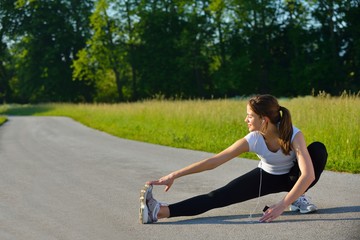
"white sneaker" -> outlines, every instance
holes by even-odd
[[[151,193],[152,187],[151,185],[145,185],[142,190],[141,188],[140,195],[140,202],[139,217],[139,221],[143,224],[148,222],[149,220],[149,210],[146,203],[149,193]]]
[[[168,206],[168,204],[162,203],[153,198],[152,191],[153,187],[152,185],[148,185],[146,184],[140,193],[140,208],[139,217],[140,223],[144,224],[149,223],[154,223],[158,221],[158,220],[157,216],[161,206]]]
[[[305,195],[302,195],[294,202],[290,205],[290,211],[300,211],[300,213],[309,213],[314,212],[318,209],[317,208],[314,204],[313,205],[310,201]]]

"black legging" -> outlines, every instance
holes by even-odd
[[[225,186],[206,194],[197,196],[174,204],[169,205],[170,217],[185,216],[191,216],[200,214],[212,209],[223,207],[255,198],[259,196],[260,174],[262,179],[261,192],[261,196],[269,194],[287,191],[290,191],[296,182],[300,174],[301,174],[297,163],[296,163],[289,173],[281,175],[275,175],[268,173],[261,169],[257,168],[233,180]],[[327,161],[327,155],[326,147],[321,142],[314,142],[307,147],[313,163],[315,175],[315,179],[309,188],[311,188],[318,181]]]

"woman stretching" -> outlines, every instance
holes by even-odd
[[[269,222],[275,219],[280,215],[290,206],[290,210],[302,213],[309,213],[317,210],[316,206],[307,199],[304,193],[318,181],[327,161],[327,152],[325,146],[319,142],[314,142],[307,147],[302,132],[292,124],[291,117],[289,110],[279,105],[277,99],[270,95],[258,95],[249,100],[247,106],[247,114],[245,119],[250,133],[237,141],[226,149],[212,157],[203,160],[171,173],[157,180],[147,182],[140,195],[140,210],[139,217],[141,223],[154,223],[160,219],[181,216],[191,216],[200,214],[212,209],[227,206],[269,194],[281,192],[288,192],[284,198],[267,209],[259,220],[261,222]],[[247,173],[235,179],[226,185],[207,194],[201,195],[176,203],[168,205],[159,202],[153,198],[152,191],[153,185],[165,185],[165,191],[169,190],[175,179],[191,174],[213,169],[240,155],[245,152],[255,152],[260,159],[258,167]]]

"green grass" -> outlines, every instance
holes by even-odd
[[[3,116],[0,116],[0,126],[7,121],[7,118]]]
[[[0,114],[13,115],[68,116],[90,127],[104,131],[119,137],[181,148],[199,150],[217,153],[248,133],[244,120],[246,112],[246,100],[210,100],[168,101],[154,101],[156,100],[133,103],[109,104],[56,104],[34,105],[6,105],[0,106]],[[309,97],[289,99],[281,99],[280,104],[288,108],[292,113],[293,123],[303,131],[308,144],[313,141],[322,141],[327,147],[329,155],[326,170],[355,173],[360,173],[360,98],[355,96],[345,96],[337,98],[324,97]],[[257,159],[254,154],[245,154],[240,157]]]

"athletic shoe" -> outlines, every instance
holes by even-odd
[[[162,203],[153,198],[152,192],[153,186],[151,185],[147,185],[147,183],[141,191],[140,196],[140,212],[139,217],[140,223],[144,224],[149,223],[154,223],[158,221],[158,220],[157,216],[161,206],[168,206],[168,204]]]
[[[148,200],[149,196],[152,196],[151,192],[152,190],[152,186],[146,184],[140,192],[140,202],[139,219],[140,223],[144,224],[149,222],[149,210],[147,204],[147,198]]]
[[[314,212],[318,209],[317,208],[314,204],[313,205],[310,201],[305,195],[302,195],[294,202],[290,205],[290,211],[300,211],[300,213],[309,213]]]

